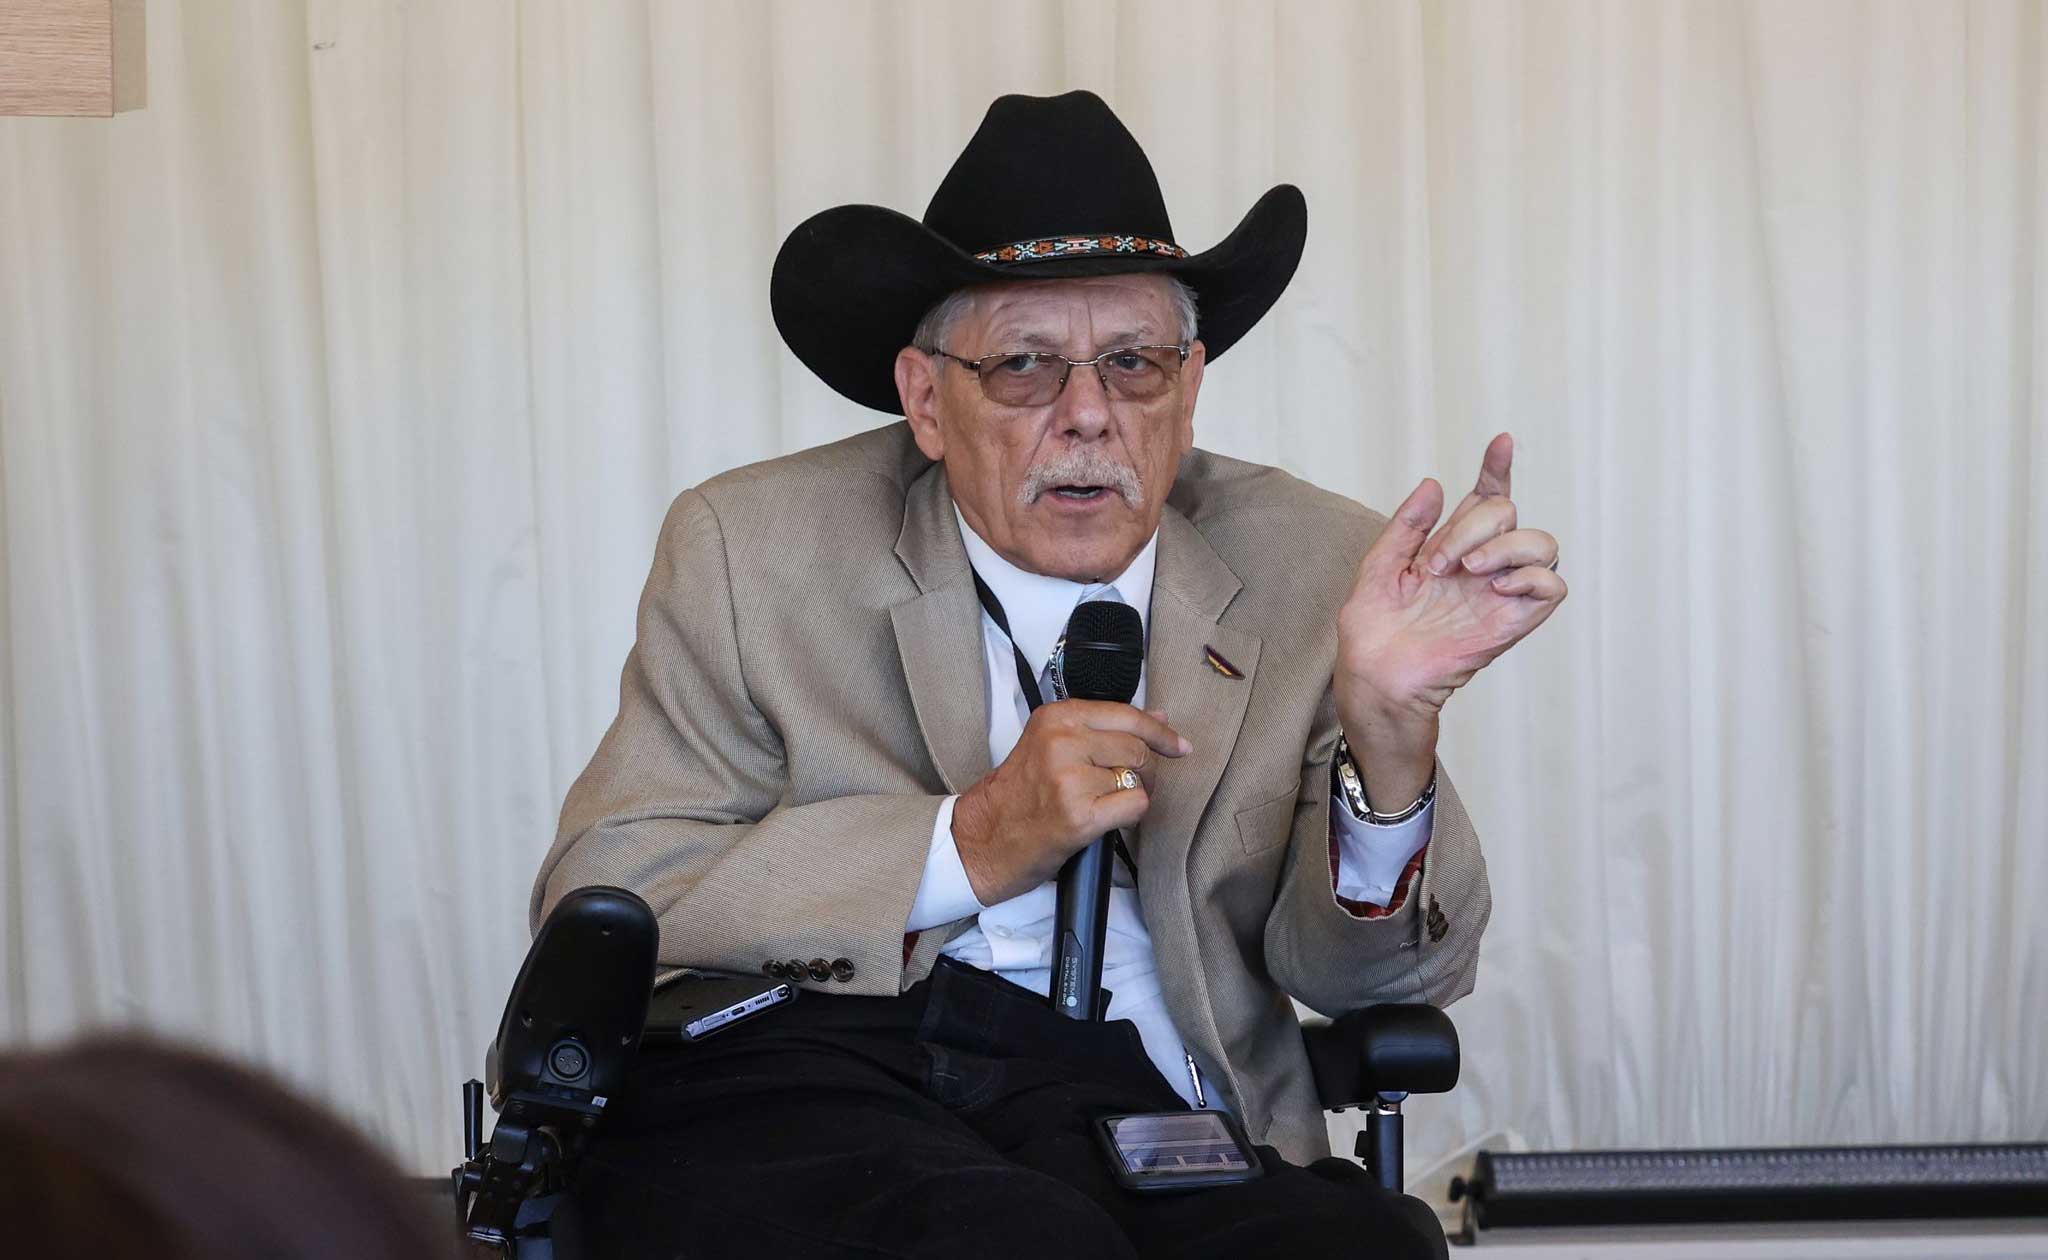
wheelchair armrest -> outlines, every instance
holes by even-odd
[[[1357,1010],[1334,1021],[1310,1021],[1303,1024],[1303,1034],[1320,1102],[1326,1111],[1368,1104],[1383,1092],[1397,1095],[1446,1092],[1455,1087],[1460,1071],[1460,1049],[1455,1025],[1441,1009],[1427,1004],[1381,1004]]]
[[[639,896],[623,888],[590,885],[568,892],[537,931],[510,994],[497,1034],[486,1054],[485,1084],[493,1107],[502,1109],[522,1093],[576,1102],[615,1093],[640,1043],[655,969],[658,929],[653,912]]]
[[[558,1188],[626,1073],[641,1040],[655,966],[659,925],[643,899],[625,889],[591,885],[565,894],[536,934],[509,997],[497,1035],[486,1053],[485,1080],[464,1086],[465,1161],[450,1175],[459,1222],[469,1242],[511,1256],[527,1201]],[[480,1137],[485,1090],[501,1116],[487,1143]]]

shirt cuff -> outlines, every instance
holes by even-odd
[[[951,827],[957,796],[948,796],[943,800],[937,815],[921,882],[906,924],[906,933],[916,933],[978,914],[987,908],[978,901],[959,855]]]
[[[1339,899],[1384,907],[1390,904],[1409,864],[1428,844],[1433,830],[1434,800],[1411,818],[1397,824],[1377,824],[1355,818],[1343,798],[1333,793],[1331,804],[1331,828],[1335,851],[1335,893]]]

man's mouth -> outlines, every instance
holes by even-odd
[[[1115,501],[1132,511],[1139,511],[1143,500],[1142,484],[1136,470],[1098,453],[1066,452],[1030,470],[1018,486],[1016,503],[1025,509],[1048,499],[1071,510],[1092,512]]]

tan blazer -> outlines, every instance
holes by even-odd
[[[841,978],[806,984],[841,994],[894,995],[926,975],[957,926],[921,933],[905,965],[904,930],[943,795],[964,791],[990,770],[980,612],[942,468],[924,458],[903,423],[721,475],[677,497],[663,527],[622,679],[620,713],[570,794],[531,899],[534,924],[571,888],[600,882],[634,888],[660,915],[660,962],[756,972],[769,960],[842,961]],[[1193,742],[1191,755],[1159,764],[1152,808],[1135,837],[1140,895],[1169,1011],[1190,1048],[1254,1137],[1300,1162],[1329,1152],[1290,997],[1328,1014],[1388,1000],[1446,1003],[1470,991],[1491,896],[1477,839],[1454,787],[1443,777],[1423,876],[1398,914],[1357,919],[1334,901],[1328,855],[1329,767],[1338,733],[1331,688],[1337,611],[1383,518],[1277,470],[1197,451],[1183,463],[1160,528],[1147,657],[1148,701]],[[1245,674],[1232,680],[1205,663],[1210,646]]]

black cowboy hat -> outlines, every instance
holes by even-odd
[[[892,366],[926,311],[954,290],[998,281],[1156,271],[1178,276],[1197,293],[1200,337],[1212,361],[1236,342],[1275,302],[1295,272],[1306,238],[1306,204],[1298,188],[1281,184],[1265,193],[1221,244],[1194,255],[1176,245],[1154,170],[1135,139],[1098,96],[1082,90],[1053,97],[999,97],[933,196],[921,223],[886,207],[851,204],[822,211],[795,227],[779,250],[770,283],[771,310],[780,333],[799,358],[838,393],[872,408],[901,413]]]

